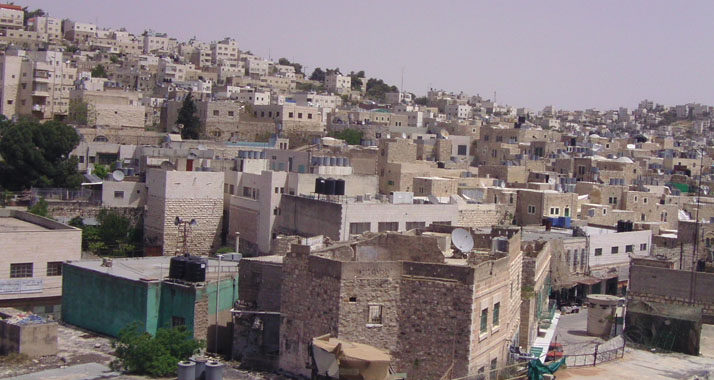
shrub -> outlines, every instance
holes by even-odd
[[[116,349],[117,359],[110,364],[114,370],[121,370],[131,373],[156,377],[175,375],[177,368],[177,363],[188,358],[199,351],[203,346],[203,342],[193,339],[191,331],[184,326],[179,326],[172,328],[162,328],[158,330],[155,336],[143,331],[138,323],[133,323],[120,331],[118,340],[112,342],[112,347]]]

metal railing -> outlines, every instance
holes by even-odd
[[[42,199],[49,201],[82,202],[97,204],[101,204],[101,199],[102,195],[100,191],[88,189],[84,189],[74,190],[62,188],[31,188],[32,196],[32,205]]]
[[[568,367],[573,367],[594,366],[621,358],[624,356],[626,345],[626,341],[622,337],[618,337],[622,340],[622,344],[614,348],[607,342],[600,344],[594,346],[591,352],[584,352],[576,354],[566,355],[566,360],[565,362]],[[606,349],[601,349],[602,345],[608,348]]]

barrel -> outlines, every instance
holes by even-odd
[[[324,178],[320,177],[318,177],[315,182],[315,193],[320,194],[325,194],[325,191],[326,181]]]
[[[335,195],[345,195],[345,180],[343,179],[337,179],[335,182]]]
[[[333,178],[328,178],[325,182],[325,190],[324,194],[331,195],[335,195],[336,180]]]
[[[205,380],[223,380],[223,364],[217,361],[210,361],[206,363],[205,376]]]
[[[180,361],[178,364],[178,380],[196,380],[195,373],[195,369],[196,363],[189,361]]]
[[[196,364],[195,367],[195,380],[203,380],[205,377],[205,372],[207,360],[207,358],[202,356],[195,356],[190,359],[190,360],[194,362]]]

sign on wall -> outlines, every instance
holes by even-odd
[[[0,280],[0,294],[17,294],[40,293],[43,291],[43,279],[8,279],[6,280]]]

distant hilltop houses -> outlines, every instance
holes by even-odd
[[[362,347],[374,361],[389,362],[394,372],[413,378],[484,377],[520,361],[553,359],[556,329],[560,314],[587,306],[601,311],[586,329],[606,338],[622,335],[622,321],[650,332],[681,316],[698,343],[702,324],[714,322],[714,301],[707,290],[714,284],[713,107],[696,103],[666,106],[644,99],[636,108],[563,110],[548,106],[539,111],[505,105],[478,95],[434,89],[419,95],[359,72],[317,67],[309,74],[300,63],[257,56],[230,37],[210,42],[181,40],[150,30],[137,34],[57,17],[11,4],[0,4],[0,111],[22,147],[34,143],[53,173],[27,183],[5,185],[0,213],[0,246],[6,256],[0,272],[0,307],[12,307],[113,337],[135,321],[153,335],[162,327],[184,326],[210,350],[264,369],[311,376],[310,359],[317,347]],[[76,141],[54,156],[51,142],[62,140],[49,126],[76,131]],[[667,338],[668,350],[694,353],[684,334]],[[7,166],[28,154],[3,154]],[[25,161],[16,174],[40,171]],[[20,140],[20,127],[37,138]]]

